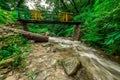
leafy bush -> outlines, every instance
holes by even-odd
[[[82,33],[84,34],[81,39],[87,40],[85,41],[89,43],[93,46],[96,46],[100,48],[106,52],[110,54],[119,55],[120,51],[119,49],[120,47],[120,41],[119,43],[120,37],[120,15],[119,17],[120,11],[120,1],[118,0],[96,0],[92,6],[88,5],[88,7],[84,7],[83,9],[84,9],[83,13],[75,17],[76,20],[81,19],[85,20],[84,21],[84,26],[82,28]]]

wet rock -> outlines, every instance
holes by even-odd
[[[8,73],[8,76],[12,76],[13,74],[12,70],[11,72]]]
[[[71,76],[69,75],[73,75],[76,74],[77,70],[79,70],[81,67],[81,65],[78,57],[70,57],[63,60],[63,67],[65,71],[67,74],[67,75]]]
[[[31,44],[36,43],[34,42],[36,41],[32,40],[27,41]]]
[[[59,45],[55,45],[47,48],[47,52],[60,52],[65,51],[65,48]]]
[[[60,51],[64,51],[65,50],[62,46],[58,45],[54,46],[55,47],[51,50],[54,52]]]
[[[42,44],[42,47],[50,47],[52,44],[48,42],[49,43]]]

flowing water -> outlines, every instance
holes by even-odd
[[[66,40],[61,38],[56,38],[50,37],[49,40],[49,42],[52,42],[57,43],[65,48],[73,48],[75,52],[76,55],[79,55],[82,66],[86,68],[88,74],[91,74],[91,76],[90,76],[92,80],[120,80],[120,64],[114,62],[108,59],[101,57],[100,52],[90,47],[89,47],[82,43],[78,41],[77,41]]]

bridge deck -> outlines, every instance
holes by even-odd
[[[81,24],[83,22],[72,22],[68,21],[70,22],[57,21],[51,21],[47,20],[49,21],[45,20],[47,21],[35,20],[29,20],[19,19],[17,20],[23,23],[32,23],[45,24],[64,24],[77,25]]]

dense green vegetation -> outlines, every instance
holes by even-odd
[[[119,23],[120,19],[119,15],[120,13],[120,1],[118,0],[111,0],[113,1],[107,0],[97,0],[91,5],[86,6],[88,7],[83,7],[82,12],[81,14],[75,17],[76,19],[77,20],[82,18],[84,21],[84,26],[82,27],[82,31],[81,31],[83,34],[84,35],[80,38],[83,39],[84,39],[93,46],[96,46],[100,48],[106,52],[110,54],[119,55],[120,51],[120,41],[119,43],[120,37],[120,21]]]
[[[0,61],[5,60],[10,58],[14,58],[14,60],[12,64],[12,66],[24,67],[23,66],[21,63],[24,61],[24,58],[26,54],[27,51],[28,53],[29,48],[27,47],[29,47],[27,43],[27,40],[18,34],[19,35],[8,36],[10,37],[4,37],[0,38]]]
[[[29,26],[29,30],[34,33],[45,34],[47,32],[48,32],[50,36],[63,36],[67,37],[72,35],[73,27],[74,26],[66,25],[53,25],[55,24],[51,25],[53,24],[49,25],[44,24],[46,25],[36,25],[32,24],[30,25]]]
[[[83,24],[80,29],[81,33],[80,31],[81,37],[80,35],[80,40],[82,40],[94,47],[98,48],[104,51],[109,54],[114,55],[120,55],[120,33],[120,15],[119,17],[120,11],[120,0],[66,0],[46,0],[46,3],[51,6],[45,8],[45,7],[40,5],[39,2],[40,1],[36,2],[36,7],[38,10],[47,11],[51,11],[51,13],[65,12],[67,11],[71,12],[76,15],[74,16],[72,21],[79,21],[83,22]],[[42,25],[31,24],[30,23],[29,28],[31,32],[43,34],[47,32],[52,36],[72,36],[73,26],[67,25],[46,25],[48,24]],[[0,10],[0,24],[9,22],[14,21],[15,21],[15,17],[17,13],[16,9],[18,5],[25,9],[29,14],[28,6],[27,8],[24,4],[24,0],[17,0],[15,1],[15,5],[11,7],[10,6],[6,6],[7,8],[4,7],[3,4],[8,3],[12,3],[6,0],[1,4],[0,5],[1,9]],[[1,3],[4,0],[0,0]],[[5,14],[8,14],[8,16],[5,16]],[[51,10],[52,8],[52,12]],[[24,14],[23,12],[22,14]],[[27,17],[29,17],[28,15]],[[19,4],[20,3],[22,4]]]
[[[8,64],[7,63],[6,61],[4,63],[4,60],[7,60],[9,61],[9,59],[15,59],[12,62],[11,66],[13,67],[20,68],[24,67],[22,63],[24,62],[24,59],[26,55],[26,52],[28,52],[29,48],[28,49],[29,46],[26,39],[24,38],[19,34],[17,34],[17,35],[12,32],[8,31],[7,31],[0,29],[0,65],[4,64]],[[1,25],[6,24],[10,22],[16,22],[17,12],[16,8],[17,4],[17,0],[16,1],[15,3],[15,0],[0,0],[0,23]],[[1,70],[2,65],[0,68]],[[12,5],[9,5],[10,4]]]
[[[5,24],[9,22],[15,22],[16,20],[16,13],[18,12],[14,11],[8,11],[1,9],[0,10],[0,24]]]

